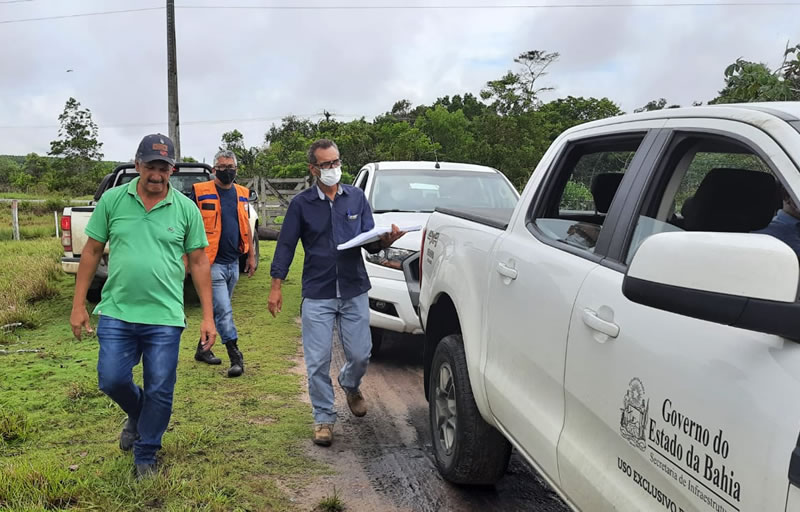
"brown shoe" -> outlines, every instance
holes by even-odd
[[[346,392],[346,396],[348,405],[350,409],[354,416],[358,417],[362,417],[366,415],[367,411],[366,401],[360,391],[354,392]]]
[[[333,424],[329,424],[316,424],[314,428],[314,436],[313,440],[314,444],[322,446],[330,446],[332,442],[333,436]]]

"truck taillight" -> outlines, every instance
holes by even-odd
[[[424,257],[424,249],[425,245],[426,233],[427,229],[425,227],[422,232],[421,246],[420,250],[419,265],[419,284],[421,290],[422,278],[422,272]]]
[[[71,216],[67,215],[62,216],[60,224],[61,224],[62,233],[61,242],[63,247],[66,252],[72,252],[71,225]]]

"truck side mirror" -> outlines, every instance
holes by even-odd
[[[258,201],[258,195],[256,191],[251,189],[250,191],[249,198],[250,199],[248,199],[250,203],[254,203]]]
[[[686,232],[658,233],[646,239],[634,255],[623,282],[623,294],[631,301],[654,308],[702,320],[784,337],[800,343],[800,303],[798,299],[798,285],[800,281],[800,263],[797,255],[788,245],[773,237],[766,235],[731,233]]]

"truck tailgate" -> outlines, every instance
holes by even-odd
[[[85,232],[85,229],[95,207],[93,206],[85,206],[81,207],[71,207],[71,220],[72,226],[71,230],[72,238],[72,252],[74,257],[79,257],[88,237]]]

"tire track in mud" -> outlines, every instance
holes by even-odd
[[[336,341],[331,365],[339,419],[336,426],[333,446],[328,449],[311,446],[311,456],[330,463],[337,475],[324,478],[325,485],[335,485],[349,510],[406,510],[423,512],[450,511],[564,511],[568,508],[537,474],[514,452],[506,476],[495,486],[477,488],[457,486],[443,480],[435,467],[428,425],[428,405],[423,392],[422,337],[400,336],[386,338],[381,355],[372,360],[361,389],[368,403],[368,414],[362,418],[356,418],[349,412],[344,393],[336,384],[336,377],[345,360],[341,345]]]

